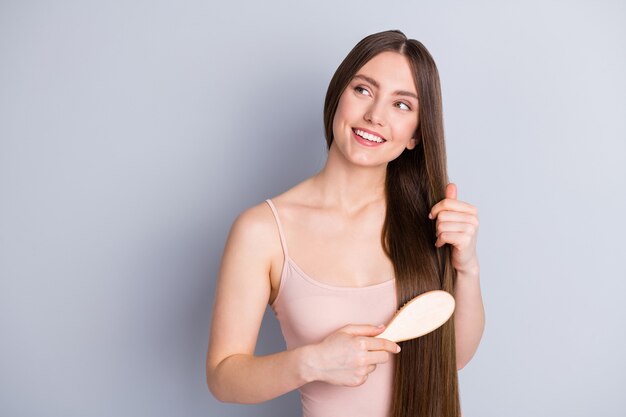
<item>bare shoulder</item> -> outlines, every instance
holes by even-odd
[[[280,243],[277,226],[277,222],[268,203],[264,201],[245,210],[239,214],[232,225],[229,237],[229,246],[232,244],[248,249],[259,251],[266,256],[282,258]],[[291,208],[301,206],[309,194],[310,185],[309,187],[310,178],[288,190],[270,199],[277,208],[282,219],[282,214],[288,214],[291,210]]]
[[[261,250],[269,248],[274,244],[274,236],[276,225],[274,217],[268,204],[264,201],[241,212],[234,221],[229,236],[229,243],[234,243],[238,245],[252,246],[256,250]]]
[[[241,212],[233,222],[224,248],[218,281],[218,305],[225,305],[224,300],[230,298],[232,294],[236,294],[239,300],[246,299],[248,303],[261,305],[267,302],[271,289],[271,272],[281,249],[271,209],[265,201]]]

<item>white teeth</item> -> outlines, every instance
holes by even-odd
[[[384,142],[385,140],[377,136],[368,133],[358,129],[355,129],[355,133],[360,136],[367,140],[375,142],[380,143]]]

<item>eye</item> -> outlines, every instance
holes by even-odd
[[[399,103],[395,103],[400,106],[404,106],[405,108],[403,109],[407,110],[411,110],[411,109],[406,103],[402,102],[397,102]]]
[[[369,95],[369,91],[365,88],[361,86],[358,86],[354,87],[354,90],[362,94],[364,94],[361,91],[367,92],[367,95]]]

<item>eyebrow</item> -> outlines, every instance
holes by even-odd
[[[378,82],[372,78],[365,75],[360,74],[356,74],[353,78],[359,78],[364,80],[370,83],[376,87],[377,88],[381,87],[380,86]],[[419,101],[419,100],[416,94],[408,91],[402,90],[398,90],[393,93],[395,95],[399,95],[412,97]]]

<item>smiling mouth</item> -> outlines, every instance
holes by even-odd
[[[387,141],[385,139],[381,137],[364,131],[359,129],[352,129],[355,134],[368,141],[378,143],[383,143]]]

